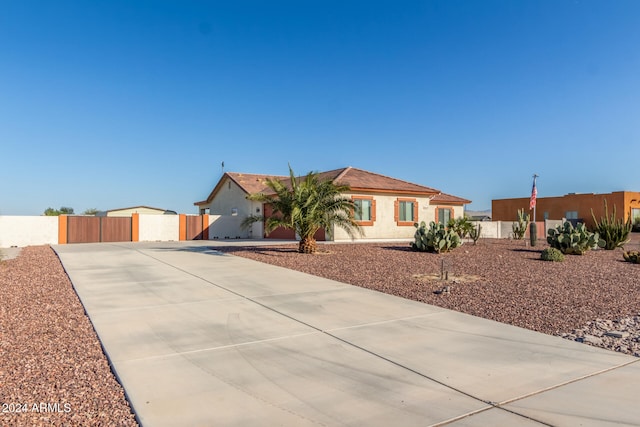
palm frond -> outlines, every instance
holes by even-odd
[[[336,185],[330,180],[320,181],[318,173],[310,172],[305,177],[297,178],[289,164],[289,172],[290,180],[287,184],[277,179],[268,179],[265,184],[273,191],[274,195],[266,195],[261,193],[249,195],[248,199],[270,204],[273,214],[265,222],[265,232],[269,233],[279,227],[283,227],[294,230],[302,239],[312,238],[319,228],[323,228],[330,234],[334,225],[343,228],[352,238],[357,233],[362,235],[363,231],[354,218],[356,207],[353,201],[343,194],[351,189],[346,185]],[[247,218],[245,221],[252,223],[256,220]]]

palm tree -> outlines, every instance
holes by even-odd
[[[271,204],[274,213],[265,222],[265,232],[269,233],[279,227],[294,230],[300,238],[299,247],[299,253],[315,253],[317,249],[317,244],[314,235],[321,227],[330,233],[334,225],[343,228],[352,238],[356,233],[363,235],[362,230],[353,217],[356,207],[354,202],[343,194],[351,188],[347,185],[337,185],[331,180],[320,180],[317,173],[310,172],[303,178],[297,179],[289,165],[290,183],[286,183],[278,179],[267,179],[266,184],[275,194],[256,193],[248,196],[249,200],[257,201]],[[262,221],[264,217],[252,215],[243,220],[243,226],[247,227],[255,222]]]

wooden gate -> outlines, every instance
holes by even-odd
[[[101,227],[100,226],[100,218],[92,216],[69,216],[67,219],[67,243],[89,243],[100,242]]]
[[[67,219],[67,243],[85,243],[108,242],[123,242],[132,241],[131,217],[106,217],[84,216],[69,216]]]
[[[186,240],[203,240],[203,217],[199,215],[186,215]]]
[[[119,242],[132,241],[132,224],[131,217],[100,217],[101,223],[101,242]]]

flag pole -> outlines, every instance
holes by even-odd
[[[530,225],[530,238],[531,246],[536,246],[537,238],[536,210],[537,204],[537,195],[536,180],[538,175],[534,173],[533,178],[533,183],[531,196],[530,201],[530,209],[533,208],[533,219]]]
[[[533,220],[535,223],[536,219],[536,213],[537,201],[538,200],[534,201],[533,210]],[[533,187],[535,190],[536,186],[536,179],[540,176],[534,173],[533,178]],[[537,190],[536,192],[536,198],[537,196]]]

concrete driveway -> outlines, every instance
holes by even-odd
[[[640,359],[408,300],[216,252],[214,245],[226,242],[199,242],[88,244],[54,246],[71,280],[139,419],[144,426],[316,426],[423,426],[448,424],[453,426],[640,425]]]

